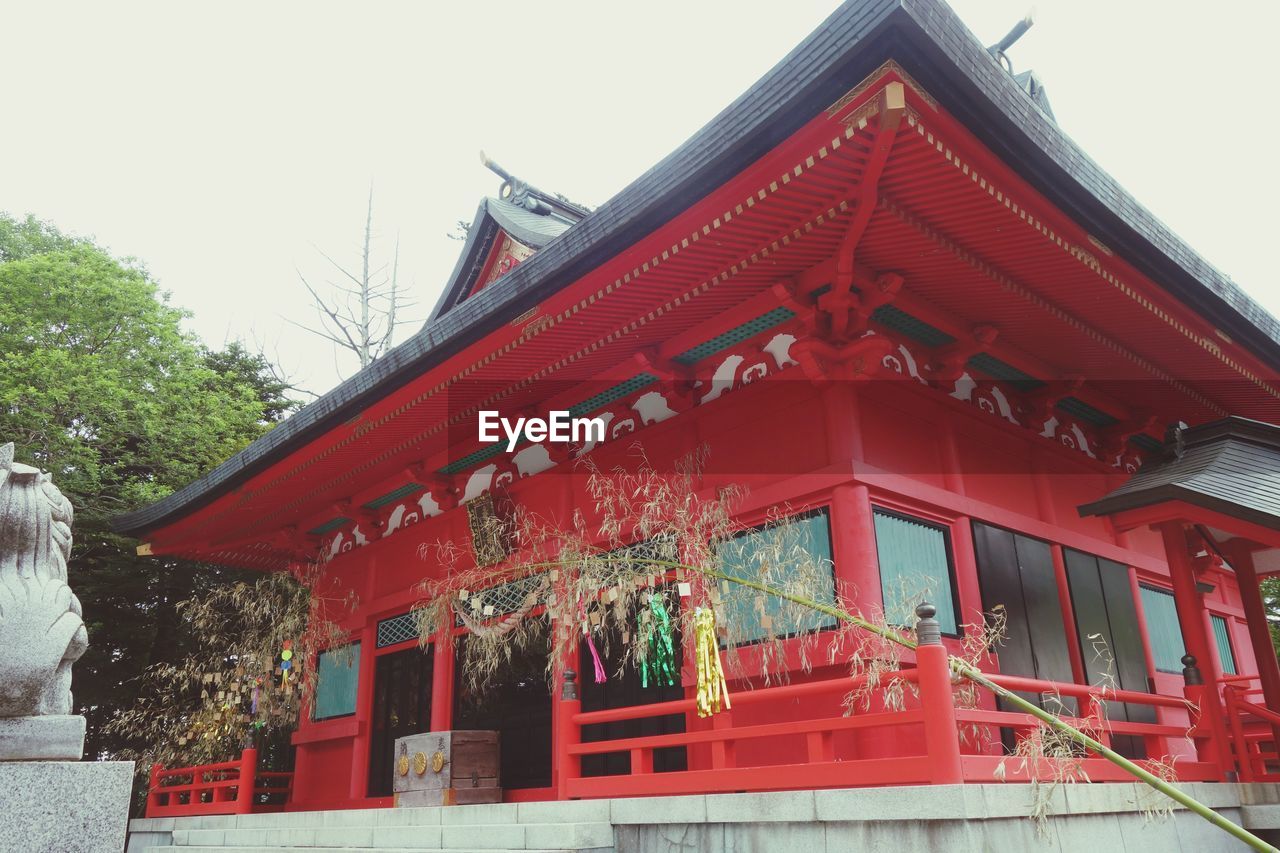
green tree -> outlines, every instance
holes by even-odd
[[[1259,584],[1273,646],[1276,651],[1278,657],[1280,657],[1280,577],[1269,577],[1261,580]]]
[[[109,755],[134,746],[102,730],[112,713],[131,704],[141,673],[152,664],[181,660],[194,645],[174,605],[246,574],[165,558],[137,558],[133,542],[111,532],[107,519],[161,497],[207,472],[297,408],[263,357],[235,344],[212,351],[181,326],[187,314],[173,305],[139,263],[114,258],[89,240],[73,237],[32,218],[22,220],[0,215],[0,436],[15,442],[21,460],[48,469],[76,509],[70,582],[83,603],[92,646],[76,667],[73,688],[78,709],[89,721],[86,756]]]

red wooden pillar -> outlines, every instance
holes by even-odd
[[[449,731],[452,726],[454,669],[455,665],[454,645],[451,638],[452,625],[443,625],[433,640],[433,661],[430,724],[430,731]]]
[[[372,732],[372,714],[376,665],[375,660],[377,635],[376,621],[367,624],[361,631],[360,664],[357,689],[356,718],[360,724],[352,748],[352,771],[350,775],[349,796],[356,800],[365,798],[368,793],[369,760]]]
[[[824,385],[821,392],[826,430],[828,457],[832,465],[863,459],[863,451],[858,411],[859,401],[851,382],[832,380]]]
[[[1248,630],[1266,705],[1273,710],[1280,711],[1280,667],[1271,640],[1266,613],[1251,553],[1241,547],[1230,555],[1230,565],[1235,571],[1241,595]]]
[[[149,780],[149,786],[147,796],[145,817],[149,818],[158,816],[159,807],[162,805],[161,800],[162,795],[159,793],[160,783],[160,776],[163,766],[157,763],[152,765]]]
[[[570,800],[569,783],[581,775],[581,757],[570,752],[571,747],[581,743],[581,728],[573,718],[582,711],[578,687],[578,655],[576,651],[566,656],[567,660],[558,664],[554,683],[560,686],[559,695],[554,699],[553,716],[553,778],[559,800]]]
[[[867,486],[849,483],[836,486],[832,495],[832,517],[833,553],[838,590],[847,605],[865,613],[878,612],[883,606],[883,602],[870,498]]]
[[[250,814],[253,810],[257,771],[258,751],[254,747],[243,750],[240,762],[236,802],[234,808],[234,814]]]
[[[940,446],[944,468],[943,473],[944,487],[949,491],[962,496],[966,493],[961,462],[954,421],[948,417],[943,419],[941,430],[941,442]]]
[[[929,779],[934,784],[957,784],[964,781],[963,768],[950,670],[947,651],[941,643],[940,628],[935,616],[936,608],[930,604],[922,604],[916,608],[918,646],[916,650],[920,697],[929,767]]]
[[[1224,774],[1235,769],[1219,697],[1216,661],[1206,627],[1205,610],[1198,591],[1184,529],[1180,522],[1165,522],[1159,526],[1162,536],[1170,571],[1176,607],[1185,647],[1200,665],[1204,681],[1200,696],[1200,721],[1209,738],[1206,744],[1196,743],[1201,760],[1218,763]]]
[[[883,606],[869,494],[866,486],[847,483],[834,487],[832,499],[832,517],[833,553],[838,592],[849,607],[869,612]],[[859,398],[852,382],[832,381],[821,387],[825,422],[828,461],[833,466],[852,471],[855,464],[864,458],[859,415]]]

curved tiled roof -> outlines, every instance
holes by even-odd
[[[467,238],[453,272],[427,322],[428,326],[444,313],[454,308],[465,299],[470,292],[488,257],[500,229],[521,243],[535,250],[541,249],[570,228],[576,220],[552,211],[543,213],[535,212],[505,199],[488,197],[481,201],[467,233]]]
[[[850,0],[758,82],[668,157],[491,286],[435,316],[421,331],[208,474],[165,499],[113,520],[118,531],[137,536],[168,524],[224,494],[285,455],[305,445],[630,246],[748,166],[817,115],[888,58],[898,62],[957,119],[1032,186],[1120,256],[1269,365],[1280,368],[1280,324],[1229,279],[1209,264],[1128,194],[1047,117],[942,0]]]
[[[1232,417],[1172,433],[1166,444],[1162,457],[1149,461],[1123,485],[1099,500],[1079,507],[1081,516],[1104,515],[1175,500],[1182,501],[1280,531],[1280,427],[1239,417]]]

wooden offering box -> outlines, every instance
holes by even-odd
[[[413,807],[502,802],[499,774],[499,734],[495,731],[445,731],[410,735],[396,740],[393,785],[395,805],[399,807]]]

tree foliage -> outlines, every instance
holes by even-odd
[[[77,510],[69,581],[83,603],[92,645],[75,669],[73,689],[78,710],[89,720],[86,756],[113,755],[134,745],[102,728],[114,710],[131,704],[140,674],[152,664],[182,660],[192,647],[191,628],[181,617],[176,604],[236,579],[244,573],[165,558],[137,558],[131,541],[112,532],[108,519],[160,498],[200,476],[262,434],[297,406],[261,356],[233,343],[220,350],[209,349],[181,325],[187,314],[170,303],[140,263],[115,258],[89,240],[72,236],[33,218],[17,219],[0,214],[0,436],[15,442],[20,460],[48,469]]]
[[[1268,626],[1273,646],[1279,658],[1280,656],[1280,577],[1269,577],[1262,579],[1259,583],[1262,598],[1268,622]]]
[[[310,664],[321,650],[332,649],[340,656],[348,635],[334,620],[348,615],[356,599],[340,593],[328,598],[320,566],[297,577],[282,573],[269,573],[254,579],[220,585],[177,605],[184,624],[192,628],[191,646],[181,660],[160,662],[147,669],[139,681],[136,699],[112,718],[106,730],[138,745],[124,753],[145,768],[156,762],[170,768],[230,760],[249,742],[268,753],[268,761],[280,766],[288,762],[289,734],[296,729],[299,712],[309,704],[317,683],[317,670]],[[347,655],[336,660],[347,666],[355,664],[348,647]]]

